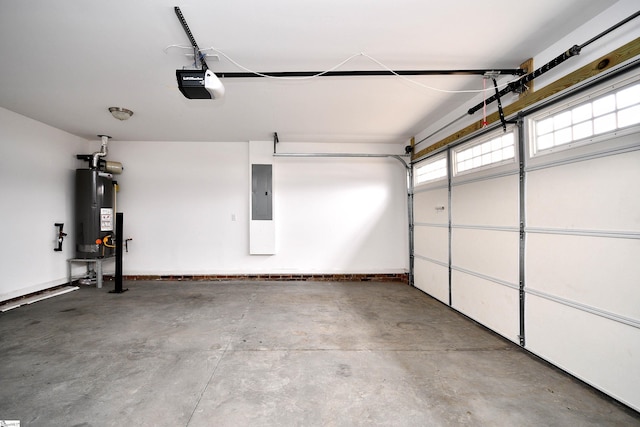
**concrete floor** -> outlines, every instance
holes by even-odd
[[[0,419],[21,420],[23,426],[348,426],[367,425],[402,426],[569,426],[640,425],[640,414],[617,403],[522,351],[519,347],[496,336],[412,287],[387,283],[233,282],[128,282],[129,291],[121,295],[108,294],[112,282],[101,289],[90,287],[0,314]]]

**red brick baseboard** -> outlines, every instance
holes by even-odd
[[[376,273],[374,274],[249,274],[227,275],[127,275],[123,276],[123,280],[136,281],[136,280],[145,281],[255,281],[259,280],[268,281],[311,281],[344,282],[348,281],[361,282],[367,281],[384,282],[395,282],[408,284],[408,273],[398,273],[384,274]],[[105,275],[104,280],[113,280],[113,275]]]

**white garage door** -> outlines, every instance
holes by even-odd
[[[640,77],[637,71],[621,76],[524,118],[523,127],[488,133],[414,165],[414,175],[439,159],[445,159],[446,176],[415,185],[415,284],[419,288],[498,333],[636,409],[640,408],[640,232]]]

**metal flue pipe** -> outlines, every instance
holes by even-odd
[[[108,151],[107,148],[108,138],[109,140],[110,136],[104,135],[98,135],[102,138],[102,143],[100,151],[93,153],[92,156],[91,169],[97,169],[98,167],[99,158],[101,157],[105,157],[106,156]]]

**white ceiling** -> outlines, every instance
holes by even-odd
[[[311,1],[289,0],[184,1],[148,0],[73,1],[69,0],[0,0],[0,106],[93,141],[97,134],[108,134],[117,140],[228,141],[269,140],[276,131],[282,141],[339,141],[403,143],[454,107],[469,101],[474,94],[447,94],[424,89],[396,77],[325,77],[302,81],[279,81],[260,78],[222,80],[227,92],[222,100],[188,100],[178,91],[174,70],[190,66],[189,51],[167,46],[190,44],[172,8],[179,5],[200,48],[215,47],[246,67],[259,71],[323,71],[362,51],[394,69],[461,69],[514,68],[615,2],[611,0],[539,0],[527,3],[510,0],[457,0],[449,1],[405,0],[333,0]],[[449,90],[480,89],[483,78],[475,76],[413,77],[422,84]],[[344,70],[381,70],[381,66],[359,55],[339,69]],[[206,60],[213,71],[242,71],[223,56]],[[113,105],[134,110],[134,116],[126,122],[115,121],[106,110]]]

